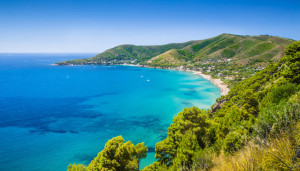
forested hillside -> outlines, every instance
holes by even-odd
[[[145,171],[152,170],[300,170],[300,129],[299,125],[300,113],[300,40],[289,45],[285,51],[285,56],[276,63],[272,63],[262,70],[249,78],[242,80],[232,88],[228,95],[220,97],[215,105],[213,105],[211,110],[202,110],[196,107],[188,108],[185,109],[173,118],[173,122],[168,129],[168,136],[162,141],[157,143],[155,147],[157,161],[144,169]],[[138,163],[138,159],[144,157],[146,148],[142,144],[137,148],[129,143],[127,147],[123,145],[124,140],[112,146],[109,144],[117,140],[113,139],[108,142],[105,148],[91,163],[88,167],[81,165],[70,165],[68,170],[136,170]],[[110,148],[115,149],[110,153]],[[108,161],[106,155],[110,156]]]
[[[186,65],[189,67],[195,67],[200,66],[204,63],[223,63],[228,61],[229,59],[237,64],[242,65],[247,65],[257,63],[256,67],[257,66],[265,66],[268,61],[277,62],[284,54],[284,50],[286,46],[293,42],[288,39],[278,37],[265,35],[257,36],[244,36],[227,34],[223,34],[216,37],[202,41],[196,42],[181,49],[177,49],[175,50],[177,53],[171,50],[166,52],[162,55],[160,57],[156,57],[150,61],[148,61],[150,66],[173,66]],[[166,59],[166,56],[171,56],[182,60],[175,63],[168,63],[173,61]]]

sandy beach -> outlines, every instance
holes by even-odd
[[[199,75],[206,79],[210,80],[210,81],[221,89],[221,93],[219,94],[223,95],[227,95],[230,90],[224,82],[220,79],[213,79],[210,75],[206,75],[198,71],[192,71],[194,74]]]

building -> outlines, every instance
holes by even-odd
[[[185,70],[184,69],[184,66],[180,66],[179,69],[181,71]]]

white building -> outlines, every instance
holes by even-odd
[[[181,71],[185,70],[184,69],[184,66],[180,66],[179,69]]]

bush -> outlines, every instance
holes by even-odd
[[[208,149],[204,149],[197,151],[194,157],[193,161],[192,170],[207,170],[213,167],[213,165],[214,165],[212,160],[213,158],[213,151],[211,151]]]
[[[300,92],[298,92],[287,100],[286,98],[281,99],[281,100],[278,104],[270,103],[263,108],[262,108],[260,113],[257,119],[257,122],[255,126],[256,134],[264,138],[270,133],[272,134],[277,133],[282,130],[284,130],[288,127],[294,122],[298,121],[300,116],[299,110],[300,104],[299,102]],[[272,93],[270,94],[276,95],[276,93],[269,92]],[[282,87],[278,89],[282,90]]]
[[[243,144],[242,137],[240,133],[234,132],[229,133],[227,136],[226,136],[224,140],[223,149],[226,154],[232,153],[240,149]]]
[[[266,97],[262,100],[261,105],[263,107],[270,105],[278,104],[281,101],[285,101],[293,94],[298,91],[299,88],[300,87],[295,84],[291,83],[287,83],[287,84],[282,85],[274,89],[266,95]]]

